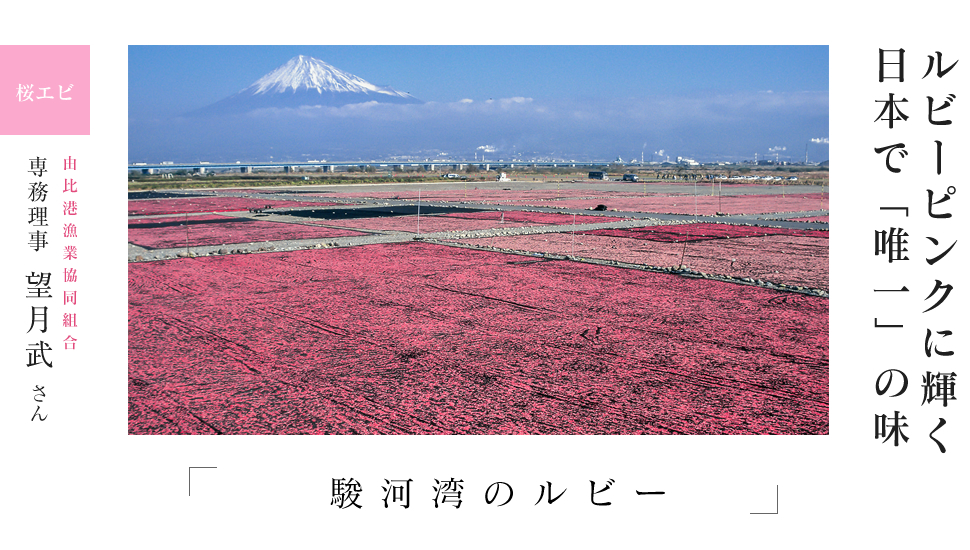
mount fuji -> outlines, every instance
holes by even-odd
[[[322,106],[329,107],[338,107],[351,104],[371,102],[403,104],[418,104],[423,102],[407,93],[398,91],[388,86],[377,86],[357,76],[340,70],[316,58],[299,55],[235,94],[188,114],[201,116],[242,114],[258,109],[275,108],[279,109]]]

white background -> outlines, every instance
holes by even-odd
[[[4,40],[10,44],[91,44],[91,136],[0,137],[0,169],[5,201],[6,265],[2,271],[5,310],[0,411],[3,445],[0,545],[11,548],[329,547],[333,546],[468,547],[712,547],[769,548],[967,546],[967,417],[964,387],[967,325],[961,318],[968,286],[961,272],[970,246],[958,164],[967,148],[970,59],[954,3],[883,3],[865,8],[844,2],[680,4],[679,9],[604,1],[575,9],[503,1],[457,8],[452,2],[354,6],[276,2],[251,10],[239,7],[208,8],[197,2],[98,5],[50,1],[5,7]],[[126,117],[127,113],[127,44],[282,44],[292,43],[375,44],[826,44],[830,46],[831,137],[831,427],[829,436],[530,436],[336,436],[136,437],[127,435]],[[35,374],[24,367],[25,275],[34,268],[26,246],[27,158],[78,158],[79,215],[78,350],[58,353],[59,363],[46,375],[48,423],[29,422]],[[920,374],[930,369],[958,372],[956,399],[949,407],[921,406]],[[910,262],[889,263],[873,255],[873,231],[904,226],[910,235]],[[873,439],[874,414],[906,413],[910,442],[897,448]],[[329,504],[333,477],[354,477],[363,484],[362,510],[339,510]],[[879,48],[908,50],[905,84],[877,83]],[[433,508],[432,479],[453,476],[465,480],[462,508]],[[908,97],[908,124],[893,132],[874,120],[889,92]],[[875,378],[886,368],[903,368],[910,377],[910,390],[895,400],[874,395]],[[384,478],[413,478],[411,509],[382,508]],[[926,95],[958,97],[946,114],[953,127],[931,127],[926,120]],[[940,196],[949,184],[959,189],[947,206],[954,219],[928,220],[926,188]],[[954,358],[925,358],[922,339],[926,329],[954,331],[941,348],[955,350]],[[904,141],[910,156],[894,161],[904,172],[890,175],[872,148]],[[516,490],[512,502],[501,508],[484,504],[484,489],[494,481],[506,481]],[[921,78],[929,55],[940,50],[947,64],[967,56],[945,79]],[[935,278],[956,288],[937,312],[922,313]],[[589,480],[600,486],[613,478],[609,508],[590,505]],[[931,269],[922,260],[939,252],[925,237],[958,243],[947,258]],[[556,504],[533,506],[545,481],[568,492]],[[948,448],[943,455],[927,436],[942,415],[948,423],[937,435]],[[935,138],[944,141],[944,174],[935,175]],[[878,211],[879,206],[910,206],[910,217]],[[874,318],[907,325],[902,329],[873,329]],[[217,466],[216,470],[194,470],[191,498],[187,495],[190,466]],[[876,294],[873,289],[905,286],[909,294]],[[635,490],[664,490],[665,496],[636,496]]]

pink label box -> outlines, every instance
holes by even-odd
[[[0,135],[90,135],[90,46],[5,46],[0,47]]]

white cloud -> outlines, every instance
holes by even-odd
[[[638,97],[587,99],[536,99],[518,96],[480,101],[466,98],[450,102],[430,102],[422,104],[389,104],[372,102],[338,107],[317,106],[292,109],[263,109],[246,116],[228,117],[219,124],[201,120],[193,131],[172,127],[169,148],[187,147],[185,134],[199,135],[197,140],[210,139],[217,145],[201,144],[208,148],[221,147],[227,150],[253,145],[253,150],[283,143],[318,143],[322,151],[369,147],[379,152],[428,148],[485,152],[490,155],[516,147],[539,151],[558,150],[615,157],[620,150],[628,152],[638,143],[663,159],[671,151],[688,156],[703,156],[705,152],[730,155],[747,154],[764,149],[764,143],[804,143],[804,136],[828,134],[828,93],[764,93],[752,92],[723,95],[714,94],[674,97]],[[149,135],[158,135],[160,125],[153,125]],[[828,143],[828,138],[815,138],[813,143]],[[785,146],[775,146],[771,151],[785,151]]]

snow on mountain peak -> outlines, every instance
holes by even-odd
[[[254,95],[263,94],[304,91],[329,92],[344,92],[370,94],[382,94],[404,98],[413,98],[409,94],[395,90],[393,88],[374,85],[355,75],[340,70],[320,60],[308,56],[298,55],[258,80],[240,93],[250,92]]]
[[[300,54],[239,92],[193,112],[192,116],[211,116],[236,115],[264,109],[297,109],[307,107],[341,107],[347,105],[363,103],[418,104],[423,103],[409,94],[389,87],[374,85],[357,76],[342,71],[320,60]]]

